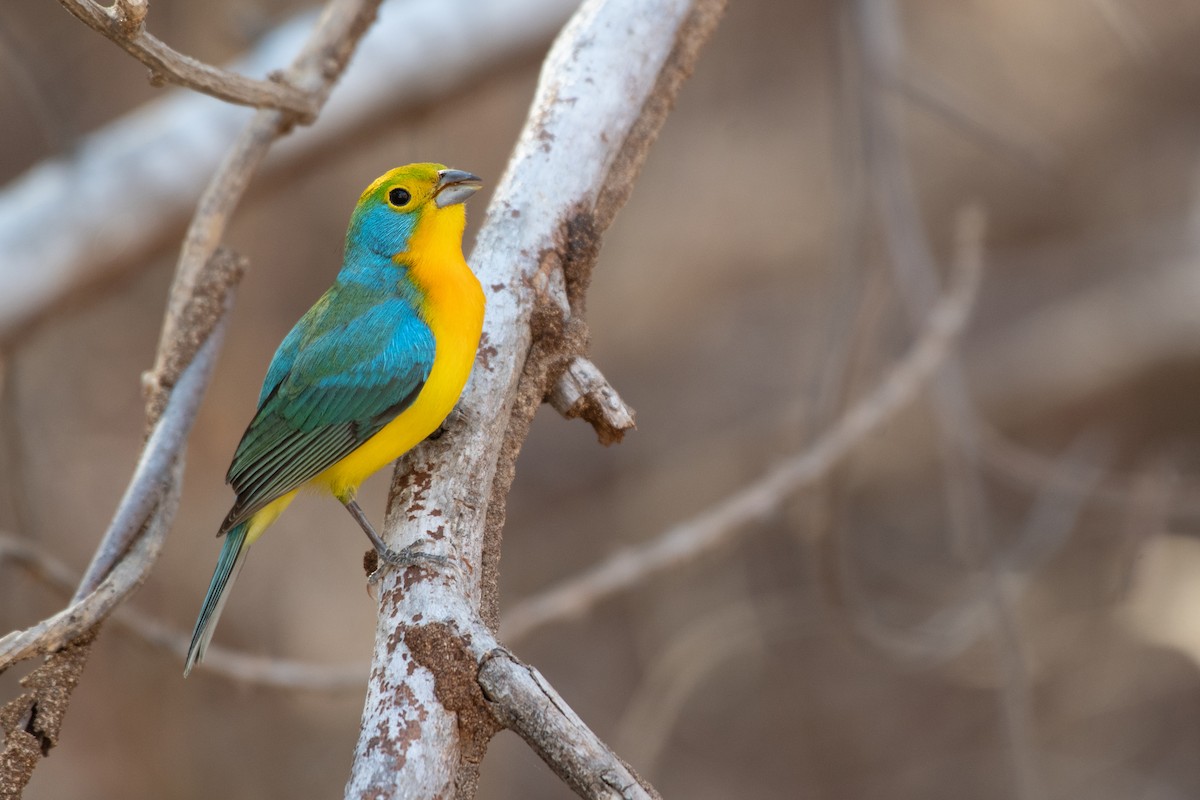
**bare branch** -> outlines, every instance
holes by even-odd
[[[636,428],[633,410],[628,407],[596,366],[589,359],[579,356],[571,360],[555,384],[548,398],[550,405],[567,419],[582,418],[593,426],[601,443],[607,445],[621,441],[626,431]]]
[[[166,495],[158,501],[157,512],[123,559],[119,561],[95,589],[56,614],[27,629],[10,633],[0,639],[0,673],[20,661],[42,654],[56,652],[87,634],[112,613],[115,608],[141,584],[158,555],[178,503],[179,485],[182,474],[182,460],[177,460],[166,476],[170,479]]]
[[[660,795],[645,785],[579,718],[537,670],[516,660],[508,651],[501,648],[488,653],[479,669],[478,681],[497,718],[520,735],[556,773],[581,797],[593,800],[661,800]]]
[[[472,649],[495,616],[497,571],[505,502],[518,453],[536,411],[563,367],[580,351],[580,330],[555,299],[560,285],[568,297],[583,290],[603,233],[629,192],[651,142],[724,6],[722,0],[587,0],[566,27],[547,57],[529,117],[480,233],[470,262],[489,294],[481,356],[461,403],[467,424],[415,450],[401,461],[394,480],[385,537],[393,547],[418,536],[461,568],[437,573],[414,567],[384,576],[370,684],[347,797],[473,796],[477,764],[496,725],[492,710],[471,700],[480,689],[472,667],[444,632],[470,632]]]
[[[73,602],[78,601],[93,590],[123,555],[157,504],[171,478],[171,465],[177,461],[182,452],[219,352],[235,297],[234,288],[245,270],[244,260],[227,251],[218,251],[204,277],[207,282],[190,298],[191,304],[186,314],[188,334],[204,343],[197,348],[192,341],[175,351],[178,356],[184,352],[196,354],[189,365],[172,364],[167,374],[175,385],[168,398],[161,383],[157,389],[154,418],[160,401],[165,407],[145,445],[130,483],[113,519],[73,597]]]
[[[321,664],[282,658],[274,658],[214,645],[206,651],[204,661],[197,666],[197,672],[209,674],[237,683],[274,689],[316,692],[360,692],[369,674],[369,665],[365,662],[341,664]],[[145,641],[171,654],[181,662],[186,656],[192,632],[177,629],[134,607],[123,605],[112,614],[114,622]]]
[[[263,108],[272,108],[293,113],[300,122],[312,122],[320,106],[320,99],[295,86],[276,80],[256,80],[206,64],[176,51],[145,31],[143,24],[148,10],[147,0],[120,0],[110,7],[104,7],[90,0],[58,0],[71,14],[112,41],[150,69],[152,83],[171,82],[235,104]]]
[[[905,356],[894,365],[877,388],[855,404],[806,450],[780,463],[761,478],[689,520],[678,524],[652,539],[613,555],[607,560],[516,604],[504,617],[501,634],[508,641],[519,639],[544,625],[583,614],[599,602],[662,573],[692,561],[728,543],[751,524],[771,516],[794,492],[824,477],[863,440],[914,398],[940,367],[966,323],[978,288],[983,267],[978,259],[960,260],[953,285],[926,319],[921,334]]]
[[[239,683],[277,689],[323,692],[335,692],[361,689],[369,670],[368,663],[326,665],[283,659],[277,659],[211,645],[204,662],[196,666],[198,670]],[[0,567],[8,560],[20,565],[35,578],[68,594],[79,584],[79,576],[60,560],[34,546],[31,542],[0,532]],[[182,660],[189,647],[191,632],[175,628],[125,602],[112,610],[111,619],[119,627],[148,643]]]
[[[67,156],[43,162],[0,190],[0,340],[9,340],[67,296],[130,267],[132,257],[169,242],[194,209],[203,188],[229,148],[230,141],[245,124],[247,112],[183,90],[171,92],[84,138]],[[272,151],[263,171],[287,179],[291,163],[348,136],[383,116],[394,116],[494,74],[497,66],[547,42],[577,5],[577,0],[412,0],[385,5],[318,125],[300,129]],[[301,49],[319,15],[315,12],[296,16],[261,41],[239,68],[262,73]],[[426,43],[430,46],[396,47],[396,41]]]
[[[233,299],[232,287],[241,274],[240,265],[219,274],[220,315],[189,366],[181,373],[148,440],[127,490],[70,604],[60,612],[25,631],[13,632],[0,639],[0,673],[19,660],[58,649],[101,621],[143,581],[158,554],[165,533],[173,518],[173,508],[164,514],[164,497],[171,497],[170,506],[177,502],[185,444],[219,351]]]
[[[236,277],[241,263],[217,252],[224,228],[254,169],[271,143],[290,128],[289,111],[259,111],[210,184],[198,208],[182,252],[167,307],[154,371],[148,382],[147,417],[150,424],[160,423],[163,410],[178,407],[194,415],[195,404],[188,405],[190,380],[202,391],[207,381],[206,363],[210,363],[219,343],[220,321],[228,311],[228,283],[219,276]],[[73,692],[85,666],[100,623],[78,627],[78,619],[102,619],[137,584],[153,562],[176,509],[183,458],[181,449],[173,465],[174,473],[141,536],[132,543],[128,556],[117,562],[106,578],[101,569],[120,549],[121,533],[108,538],[87,581],[103,578],[99,588],[83,599],[79,608],[72,607],[34,630],[3,639],[9,659],[38,652],[52,641],[57,648],[46,661],[21,681],[27,691],[0,709],[0,726],[6,734],[5,751],[0,760],[0,794],[20,794],[39,761],[30,758],[28,734],[36,734],[42,754],[55,744]],[[288,73],[294,84],[307,90],[320,108],[375,13],[379,0],[329,0],[320,21]],[[144,491],[130,491],[125,499],[139,510],[143,507]],[[138,514],[119,512],[115,520],[123,526]]]

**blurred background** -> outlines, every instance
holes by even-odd
[[[952,261],[956,212],[969,202],[986,210],[985,280],[963,344],[934,388],[765,524],[749,527],[716,555],[510,644],[544,673],[589,724],[668,798],[1069,798],[1162,800],[1200,797],[1200,487],[1196,486],[1200,366],[1200,5],[1159,0],[918,0],[854,3],[735,0],[707,48],[606,241],[588,298],[593,358],[638,414],[638,431],[604,449],[587,426],[543,409],[522,454],[510,503],[501,570],[502,608],[713,505],[812,442],[855,400],[869,395],[910,343]],[[390,166],[429,159],[477,172],[494,186],[525,115],[548,39],[499,60],[480,77],[415,107],[378,109],[370,122],[255,180],[227,240],[251,261],[217,371],[191,438],[182,506],[159,563],[131,604],[176,629],[189,631],[219,549],[213,535],[232,498],[222,479],[276,344],[337,271],[346,219],[363,186]],[[361,714],[362,689],[318,694],[240,685],[202,671],[184,683],[179,659],[110,624],[98,643],[56,748],[29,785],[28,798],[338,797],[346,781]],[[151,363],[184,215],[151,250],[136,252],[4,340],[0,528],[82,570],[126,483],[140,446],[144,418],[139,376]],[[256,548],[223,617],[216,643],[260,655],[344,665],[369,659],[375,618],[361,569],[363,539],[335,503],[304,497]],[[151,88],[140,65],[47,0],[7,0],[0,22],[0,184],[51,158],[70,166],[89,135],[169,90]],[[307,5],[291,0],[154,1],[149,29],[184,52],[222,64]],[[572,795],[512,734],[500,734],[483,764],[481,798],[565,798]],[[66,600],[12,563],[0,563],[0,631],[31,625]],[[363,506],[381,520],[389,476],[381,473],[364,489]],[[0,678],[0,699],[14,696],[27,663]],[[488,189],[471,203],[468,246],[489,199]]]

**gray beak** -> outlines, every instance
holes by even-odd
[[[464,202],[482,186],[482,180],[474,174],[464,171],[452,169],[445,169],[438,172],[439,179],[437,187],[434,193],[435,205],[440,208]]]

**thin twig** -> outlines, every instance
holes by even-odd
[[[360,690],[369,671],[367,662],[329,665],[269,657],[214,645],[207,651],[205,661],[198,665],[198,671],[239,683],[274,689],[325,692]],[[0,568],[6,560],[19,565],[38,580],[69,595],[79,583],[79,575],[63,562],[23,539],[0,532]],[[128,603],[123,603],[112,611],[111,618],[118,626],[149,644],[182,660],[188,649],[192,633],[174,627]]]
[[[176,487],[182,471],[182,452],[221,345],[233,295],[227,294],[226,311],[179,380],[148,442],[120,505],[68,607],[26,630],[13,632],[0,639],[0,672],[20,660],[58,649],[101,621],[143,581],[154,561],[171,520],[159,511],[151,526],[158,534],[153,542],[148,532],[137,538],[166,493]],[[136,539],[137,544],[131,552],[129,547]]]
[[[18,662],[38,655],[60,651],[69,644],[84,637],[112,613],[141,583],[156,560],[178,504],[179,488],[182,471],[182,458],[174,463],[168,474],[167,494],[159,499],[157,511],[151,518],[124,558],[118,562],[94,590],[57,613],[25,630],[11,632],[0,639],[0,673]]]
[[[175,245],[203,190],[228,150],[232,137],[245,126],[246,111],[188,91],[174,89],[81,138],[68,154],[43,161],[0,189],[0,342],[12,341],[69,297],[99,298],[96,286],[114,287],[113,276],[156,262],[143,256],[157,247]],[[262,176],[289,182],[303,173],[295,164],[343,143],[384,118],[393,120],[492,76],[530,51],[544,47],[577,5],[578,0],[410,0],[386,4],[322,114],[320,125],[303,128],[274,147],[263,166]],[[319,9],[297,14],[262,38],[237,66],[244,73],[264,72],[301,50],[319,16]],[[396,46],[398,41],[417,42],[423,46]]]
[[[75,687],[86,665],[100,622],[77,628],[76,618],[102,620],[140,581],[154,561],[176,510],[184,461],[181,449],[156,509],[124,559],[118,560],[94,592],[46,623],[48,631],[28,631],[3,640],[10,658],[55,648],[49,658],[21,681],[28,690],[3,707],[2,721],[6,738],[4,755],[0,757],[0,795],[22,793],[38,763],[29,736],[35,736],[41,754],[56,744]],[[168,301],[155,367],[147,383],[147,423],[159,424],[162,412],[177,403],[184,409],[187,399],[176,399],[173,389],[194,370],[200,370],[199,389],[206,385],[205,358],[198,358],[207,342],[216,349],[232,282],[222,279],[240,273],[239,259],[218,249],[226,223],[267,146],[290,128],[291,112],[259,110],[247,131],[222,165],[203,198],[185,242]],[[315,30],[288,72],[290,81],[306,90],[320,108],[375,14],[379,0],[330,0]],[[135,492],[128,495],[140,506],[142,494]]]
[[[176,51],[145,31],[144,19],[148,9],[145,0],[124,0],[111,7],[104,7],[90,0],[58,0],[71,14],[112,41],[150,69],[152,82],[171,82],[235,104],[286,111],[303,123],[311,122],[320,108],[321,100],[302,89],[278,79],[256,80],[202,62]]]
[[[113,518],[72,598],[72,603],[77,603],[96,588],[117,561],[121,559],[161,498],[172,475],[171,465],[177,461],[185,445],[223,340],[229,313],[233,307],[234,293],[231,288],[226,294],[224,313],[188,367],[183,371],[170,394],[163,412],[144,447],[130,482]]]
[[[198,665],[197,672],[211,675],[241,684],[280,690],[335,693],[344,692],[360,693],[369,673],[370,665],[366,662],[339,664],[324,664],[260,655],[212,644],[206,651],[204,661]],[[171,654],[181,662],[186,656],[191,638],[191,632],[177,629],[136,608],[125,605],[117,609],[113,616],[114,621],[139,638]]]
[[[505,641],[514,641],[549,623],[581,615],[601,601],[664,572],[690,562],[730,542],[751,525],[774,514],[796,491],[824,477],[870,434],[911,401],[936,372],[966,324],[980,281],[982,267],[978,260],[964,260],[958,265],[952,286],[929,315],[917,340],[903,357],[892,366],[877,388],[857,402],[806,450],[783,461],[759,479],[687,521],[678,524],[646,542],[617,553],[605,561],[516,604],[503,618],[502,634]]]
[[[187,337],[184,314],[186,303],[202,282],[204,271],[217,251],[232,213],[270,146],[290,130],[290,118],[286,112],[260,109],[236,141],[202,195],[186,235],[172,286],[154,370],[161,374],[177,356],[176,343]],[[380,0],[330,0],[316,28],[286,74],[293,83],[308,90],[317,101],[318,110],[323,105],[359,41],[375,17]]]

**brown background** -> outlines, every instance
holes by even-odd
[[[1080,335],[1019,346],[1034,318],[1055,320],[1089,291],[1159,279],[1165,262],[1195,270],[1200,118],[1200,5],[1162,0],[928,0],[899,4],[911,67],[971,108],[976,127],[903,98],[913,172],[934,251],[945,261],[955,208],[977,198],[989,212],[988,275],[964,352],[982,415],[1027,450],[1134,473],[1136,497],[1077,497],[1021,470],[984,468],[989,511],[970,522],[995,537],[1000,575],[1020,647],[996,635],[989,617],[952,625],[987,584],[953,546],[929,404],[913,409],[868,441],[833,479],[718,555],[513,645],[550,679],[588,722],[669,798],[1192,798],[1200,796],[1200,554],[1193,511],[1200,326],[1087,389],[1052,390],[1035,377],[1093,361],[1105,315],[1088,317]],[[912,337],[891,286],[876,217],[855,222],[854,115],[844,93],[840,3],[735,0],[648,160],[642,180],[607,239],[588,301],[595,359],[638,413],[639,430],[618,447],[601,449],[586,426],[541,413],[520,462],[504,543],[502,603],[510,603],[705,508],[808,442],[831,418],[826,397],[867,392]],[[434,159],[496,180],[525,115],[540,58],[533,56],[422,112],[399,115],[289,174],[256,184],[228,239],[252,260],[221,361],[191,440],[183,503],[161,560],[134,605],[189,630],[217,553],[214,531],[232,498],[221,480],[274,347],[337,270],[344,224],[360,189],[387,167]],[[362,692],[315,695],[239,686],[201,673],[184,683],[179,661],[113,628],[102,637],[68,717],[62,744],[34,776],[29,798],[251,798],[340,796],[357,734]],[[175,246],[58,311],[5,353],[5,449],[0,524],[82,569],[120,494],[140,445],[139,373],[151,362]],[[302,498],[255,550],[222,620],[217,642],[257,653],[339,664],[368,658],[375,617],[361,573],[362,537],[334,502]],[[80,136],[154,96],[140,66],[46,0],[7,0],[0,18],[0,181],[71,149]],[[150,28],[183,51],[217,62],[233,57],[298,3],[156,0]],[[570,795],[513,735],[495,741],[483,768],[483,798],[562,798]],[[30,624],[64,600],[7,564],[0,573],[0,631]],[[388,476],[378,476],[364,489],[363,507],[381,519]],[[1011,753],[1030,753],[1035,784],[1021,788]],[[469,206],[476,225],[489,198],[487,190]],[[0,697],[12,696],[17,675],[2,676]],[[1135,314],[1155,329],[1156,307]],[[962,647],[934,646],[960,634]]]

